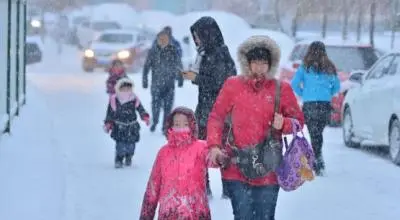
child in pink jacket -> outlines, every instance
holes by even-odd
[[[106,84],[106,88],[107,94],[111,95],[115,94],[115,85],[119,79],[127,77],[126,71],[124,65],[121,61],[117,60],[113,60],[111,66],[108,71],[109,72],[109,76],[107,79]]]
[[[167,136],[168,142],[159,151],[155,161],[143,200],[140,220],[153,220],[157,206],[159,205],[158,220],[210,220],[211,216],[206,191],[206,169],[212,165],[207,162],[208,150],[206,142],[197,138],[198,129],[193,111],[185,107],[177,107],[171,114],[166,122]]]

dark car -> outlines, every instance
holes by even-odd
[[[26,49],[25,53],[26,65],[37,63],[41,62],[42,58],[42,52],[38,44],[34,42],[26,42]]]

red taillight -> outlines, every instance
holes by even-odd
[[[292,65],[293,69],[297,69],[300,65],[299,63],[293,63]]]

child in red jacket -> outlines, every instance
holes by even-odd
[[[111,95],[115,94],[115,86],[118,80],[122,78],[127,77],[126,71],[123,63],[119,60],[113,60],[111,66],[109,70],[109,76],[106,82],[106,89],[108,94]]]
[[[210,220],[211,218],[206,191],[206,186],[205,177],[207,168],[212,166],[207,162],[208,150],[206,142],[197,138],[198,129],[193,110],[183,107],[179,107],[174,110],[166,121],[167,137],[168,143],[161,148],[156,158],[147,187],[142,205],[140,220],[153,220],[157,206],[159,203],[158,220],[175,220],[179,219],[192,220]]]

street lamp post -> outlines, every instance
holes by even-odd
[[[24,22],[23,29],[24,32],[23,37],[23,43],[24,41],[23,48],[23,60],[24,60],[22,68],[23,68],[23,97],[24,95],[23,103],[25,106],[26,102],[26,65],[26,44],[27,28],[27,24],[26,19],[24,19],[23,22]],[[25,18],[26,18],[27,14],[27,4],[26,0],[23,0],[23,18]]]
[[[16,35],[17,37],[16,42],[16,46],[15,50],[16,50],[15,56],[16,60],[15,64],[16,66],[15,70],[16,78],[16,104],[17,102],[16,116],[20,115],[19,114],[20,102],[20,63],[21,62],[20,57],[20,16],[21,11],[20,8],[21,1],[19,0],[17,0],[16,5],[17,10],[16,13],[17,17],[16,18]]]
[[[12,23],[11,25],[12,17],[12,0],[8,0],[7,11],[8,15],[7,17],[8,21],[7,26],[7,67],[6,94],[6,112],[8,116],[6,127],[4,132],[6,133],[10,133],[11,117],[11,110],[10,112],[11,106],[11,56],[11,35]]]

